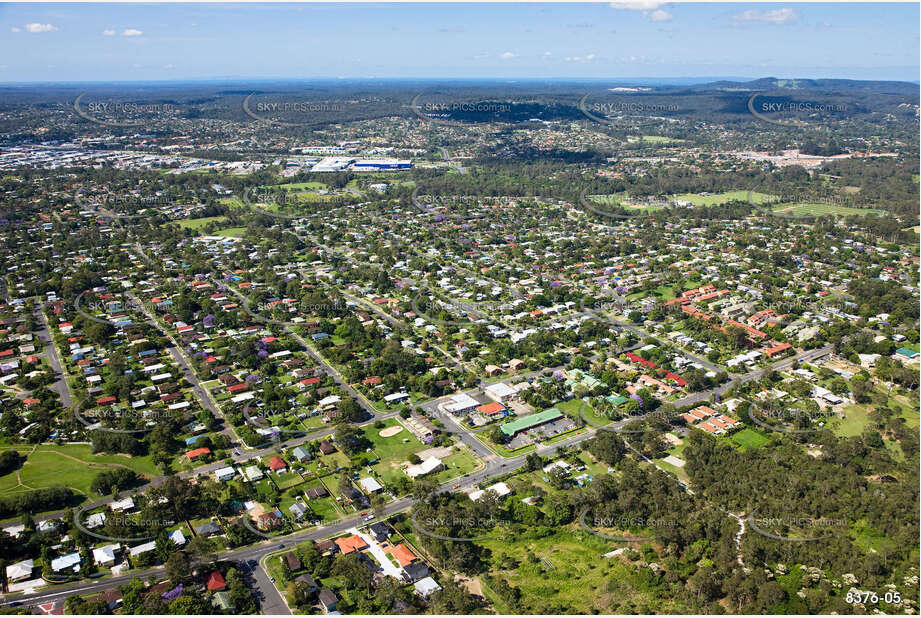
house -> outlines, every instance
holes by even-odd
[[[518,373],[526,368],[526,363],[520,359],[514,358],[509,361],[509,369],[514,372]]]
[[[403,567],[404,572],[409,582],[416,582],[430,575],[431,569],[423,562],[414,562]]]
[[[207,522],[195,528],[196,535],[208,537],[217,534],[223,534],[223,530],[216,524],[212,522]]]
[[[349,536],[335,539],[335,543],[339,548],[342,554],[349,554],[356,551],[362,551],[368,547],[366,542],[359,536],[354,534]]]
[[[139,556],[152,551],[156,549],[156,541],[152,541],[130,548],[129,551],[130,556],[133,557]]]
[[[213,592],[224,590],[226,587],[226,582],[224,577],[219,571],[215,570],[210,575],[207,580],[206,585],[207,590]]]
[[[417,581],[414,585],[415,592],[426,599],[435,592],[441,590],[441,586],[437,584],[433,578],[429,576]]]
[[[117,588],[113,588],[104,591],[98,595],[90,599],[91,602],[102,601],[105,603],[107,608],[111,611],[116,609],[122,605],[123,595],[121,591]]]
[[[323,588],[318,595],[318,600],[323,608],[327,613],[335,611],[338,600],[337,595],[327,588]]]
[[[181,547],[186,544],[186,539],[181,530],[177,529],[169,533],[168,536],[169,540],[173,542],[176,546]]]
[[[328,494],[327,490],[322,486],[316,486],[308,489],[304,492],[307,499],[318,499],[327,496]]]
[[[247,479],[252,482],[258,481],[265,477],[262,471],[258,466],[254,465],[250,465],[245,468],[244,472]]]
[[[364,491],[367,493],[375,493],[382,490],[383,486],[375,479],[371,477],[367,477],[360,480],[359,483]]]
[[[330,555],[338,552],[339,548],[337,544],[333,540],[329,539],[324,539],[326,540],[318,541],[315,543],[318,551],[323,555]]]
[[[515,390],[507,384],[503,382],[499,382],[488,386],[484,389],[484,393],[495,402],[506,403],[518,393]]]
[[[316,582],[312,576],[306,573],[297,576],[294,581],[305,585],[310,593],[315,593],[318,587]]]
[[[296,520],[300,520],[304,518],[307,514],[309,512],[306,506],[298,502],[295,502],[289,506],[288,509],[292,516]]]
[[[200,457],[203,457],[211,454],[211,449],[204,447],[188,451],[186,454],[187,460],[192,461]]]
[[[135,508],[135,503],[132,497],[128,497],[121,500],[116,501],[111,503],[110,507],[113,512],[125,512],[130,511]]]
[[[293,449],[292,453],[294,458],[299,462],[310,461],[312,458],[310,454],[307,450],[302,447],[298,446]]]
[[[405,471],[408,476],[413,479],[427,475],[441,470],[444,466],[443,462],[438,458],[433,456],[420,463],[420,464],[408,466]]]
[[[288,569],[293,572],[302,569],[302,563],[298,556],[292,552],[287,552],[283,557],[284,562]]]
[[[212,605],[217,608],[223,611],[232,611],[235,607],[231,599],[229,592],[225,591],[219,591],[212,596]]]
[[[492,491],[500,497],[503,497],[511,493],[511,489],[503,482],[499,482],[483,490],[478,490],[474,491],[469,494],[470,500],[477,501],[488,491]]]
[[[34,560],[29,559],[6,567],[6,577],[8,582],[16,582],[30,579],[34,568]]]
[[[404,567],[414,562],[418,558],[402,543],[385,550],[395,558],[400,566]]]
[[[322,440],[319,444],[319,448],[320,452],[324,455],[328,455],[334,453],[336,450],[334,446],[327,440]]]
[[[116,544],[110,544],[99,548],[93,549],[93,558],[95,563],[108,566],[115,563],[116,555],[120,550],[120,545]]]
[[[371,534],[378,543],[386,542],[389,539],[392,532],[391,528],[386,524],[382,522],[374,522],[369,528]]]
[[[257,527],[262,530],[271,530],[276,528],[281,525],[283,518],[281,512],[277,510],[262,513],[257,518]]]
[[[497,401],[496,401],[478,406],[475,411],[481,415],[490,418],[496,418],[505,415],[506,409],[504,405]]]
[[[502,374],[502,368],[495,365],[489,364],[485,366],[484,371],[485,375],[489,377],[494,377]]]
[[[918,357],[919,353],[906,347],[901,347],[896,350],[894,355],[897,359],[902,360],[912,360]]]
[[[81,563],[81,557],[79,552],[73,552],[51,560],[51,568],[53,572],[58,572],[70,569],[75,572],[78,571]]]
[[[278,456],[274,456],[269,460],[268,464],[270,468],[274,473],[278,474],[282,474],[287,472],[287,463]]]
[[[215,471],[214,474],[217,481],[224,482],[233,479],[236,473],[235,468],[228,466]]]

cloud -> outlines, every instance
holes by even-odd
[[[590,62],[596,58],[595,54],[589,54],[585,56],[576,56],[566,57],[565,60],[566,62],[581,63]]]
[[[501,59],[505,60],[512,59],[518,56],[514,53],[509,51],[507,51],[500,55]]]
[[[16,33],[21,32],[20,28],[16,27],[11,27],[11,32]]]
[[[656,22],[669,21],[673,18],[672,14],[660,8],[660,7],[667,3],[657,0],[634,0],[625,2],[610,2],[612,8],[623,10],[631,10],[642,11],[644,17],[647,17]]]
[[[122,36],[129,37],[140,36],[144,33],[141,30],[129,28],[122,31]]]
[[[104,29],[102,33],[103,36],[114,36],[116,35],[116,31],[112,29]]]
[[[30,33],[40,33],[56,31],[59,29],[51,24],[42,24],[37,22],[35,23],[30,23],[25,25],[25,30]]]
[[[665,3],[658,0],[631,0],[626,2],[611,2],[610,4],[611,8],[628,10],[651,11],[657,9]]]
[[[751,9],[735,15],[731,18],[734,25],[743,25],[749,23],[764,23],[778,25],[792,24],[798,20],[799,16],[795,10],[788,7],[766,11],[762,11]]]

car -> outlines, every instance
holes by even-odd
[[[453,486],[453,489],[456,489],[460,487],[460,483],[458,483]]]
[[[275,582],[275,578],[274,577],[270,577],[270,581],[273,583]]]
[[[372,515],[369,515],[364,518],[364,521],[369,522],[375,519],[375,517],[372,513]]]
[[[280,543],[278,546],[278,549],[282,549],[286,546],[285,545],[284,543]]]
[[[369,514],[367,513],[369,512],[365,511],[358,514],[363,517]]]

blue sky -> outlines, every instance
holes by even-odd
[[[240,78],[393,77],[500,78],[597,78],[730,76],[747,77],[817,77],[919,80],[919,4],[789,3],[726,4],[664,3],[648,0],[619,3],[560,4],[0,4],[0,82],[150,80]]]

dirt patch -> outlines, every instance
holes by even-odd
[[[391,437],[400,433],[403,429],[403,427],[399,425],[395,425],[384,429],[379,432],[379,436],[384,438]]]
[[[485,598],[482,589],[480,582],[477,578],[469,578],[455,573],[454,581],[471,594]]]

